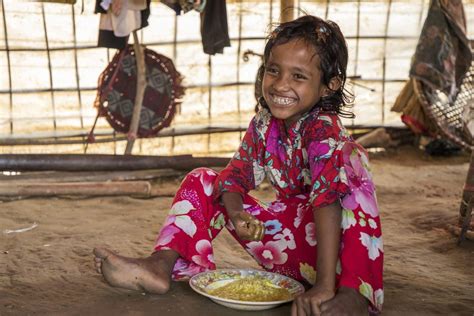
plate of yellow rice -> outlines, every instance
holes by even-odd
[[[191,288],[198,293],[209,298],[215,302],[224,306],[241,310],[263,310],[272,308],[284,303],[292,301],[294,297],[304,292],[304,288],[302,284],[292,278],[276,273],[253,269],[218,269],[200,273],[193,276],[189,281]]]

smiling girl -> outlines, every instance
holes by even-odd
[[[238,150],[226,168],[220,173],[204,168],[193,170],[183,181],[177,192],[167,219],[158,237],[152,255],[146,258],[126,258],[102,248],[94,249],[96,266],[110,285],[156,293],[165,293],[169,288],[171,279],[181,279],[215,267],[211,242],[225,226],[235,238],[264,269],[286,275],[309,284],[310,289],[295,299],[292,308],[292,315],[361,315],[380,311],[383,301],[382,273],[383,251],[380,222],[374,187],[368,168],[367,153],[351,137],[342,125],[339,116],[353,116],[344,110],[351,98],[344,89],[348,54],[344,37],[336,24],[313,16],[305,16],[282,24],[271,33],[266,44],[261,74],[262,90],[258,112],[252,120]],[[276,191],[276,200],[266,205],[247,194],[262,182],[266,176]]]

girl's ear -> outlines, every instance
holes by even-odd
[[[340,89],[342,85],[342,81],[340,77],[339,76],[336,76],[332,77],[328,85],[328,89],[331,90],[327,92],[332,92],[336,91]]]

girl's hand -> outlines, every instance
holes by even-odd
[[[325,302],[321,306],[321,312],[326,316],[338,316],[342,315],[365,316],[369,315],[368,311],[369,303],[368,299],[361,295],[356,289],[344,287],[340,287],[337,292],[336,296],[330,300]]]
[[[295,298],[294,303],[293,301],[291,312],[291,316],[317,316],[321,315],[321,304],[331,299],[335,296],[334,288],[328,288],[316,284],[311,289]]]
[[[263,223],[257,219],[252,215],[244,211],[232,212],[234,213],[228,214],[235,228],[236,233],[242,240],[258,241],[262,240],[265,232],[265,227]]]

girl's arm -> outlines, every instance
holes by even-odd
[[[317,264],[316,282],[312,288],[296,298],[292,306],[291,316],[310,315],[321,315],[321,304],[331,299],[335,296],[335,286],[336,266],[338,257],[340,241],[342,210],[338,200],[335,203],[322,207],[314,209],[314,218],[316,234],[318,255]]]
[[[334,203],[314,210],[314,216],[318,254],[317,265],[317,276],[315,285],[334,292],[335,290],[335,286],[336,266],[339,252],[340,242],[342,211],[339,201]]]
[[[253,216],[243,210],[243,202],[242,198],[240,194],[235,192],[223,192],[222,195],[222,201],[227,212],[228,217],[232,222],[235,228],[237,235],[241,238],[245,240],[255,240],[257,241],[262,239],[264,234],[264,224],[258,220]]]
[[[243,210],[243,202],[242,198],[240,194],[235,192],[223,192],[222,195],[222,201],[226,209],[228,217],[231,219],[238,213]]]

